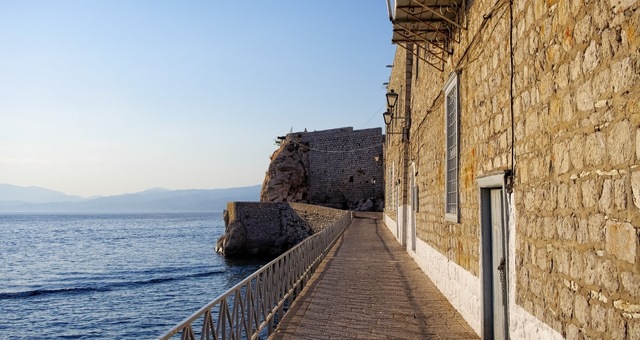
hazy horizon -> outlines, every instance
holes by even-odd
[[[227,187],[203,188],[175,188],[175,189],[163,187],[152,187],[144,189],[138,191],[126,192],[114,193],[116,194],[103,195],[83,196],[70,194],[63,191],[57,190],[51,188],[39,186],[22,186],[9,183],[0,183],[0,186],[7,185],[26,189],[31,188],[44,189],[53,191],[61,193],[70,196],[75,196],[87,199],[102,197],[117,196],[121,195],[134,194],[151,191],[158,190],[176,191],[191,190],[224,190],[233,189],[248,188],[253,187],[260,186],[263,184],[257,184],[241,186]]]
[[[388,81],[395,48],[391,43],[391,29],[384,2],[374,3],[367,0],[355,0],[344,3],[287,1],[254,3],[193,1],[188,2],[101,0],[86,2],[63,0],[57,1],[0,2],[0,128],[0,182],[21,186],[36,186],[83,197],[103,196],[142,191],[156,186],[171,189],[243,187],[262,182],[275,146],[274,139],[290,131],[319,130],[350,126],[357,129],[381,126],[386,90],[382,83]]]
[[[198,189],[181,189],[173,190],[161,188],[153,188],[137,192],[129,192],[112,195],[85,197],[67,195],[63,192],[55,191],[40,187],[17,187],[6,184],[0,184],[0,213],[147,213],[156,212],[160,213],[181,212],[203,212],[222,211],[230,201],[259,201],[261,186],[257,185],[231,188]]]

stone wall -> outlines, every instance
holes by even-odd
[[[384,200],[384,183],[382,151],[383,134],[380,128],[358,130],[349,127],[322,131],[289,133],[282,141],[280,149],[275,152],[263,186],[261,201],[268,202],[288,201],[309,203],[343,209],[357,209],[369,200],[369,210],[376,210],[375,204]]]
[[[482,268],[479,177],[511,170],[515,173],[512,200],[509,205],[512,227],[510,237],[513,280],[510,285],[514,315],[519,317],[511,322],[511,334],[532,338],[539,334],[557,334],[569,338],[633,339],[640,336],[640,143],[640,0],[558,1],[514,1],[512,9],[507,1],[475,1],[470,3],[463,18],[468,28],[459,32],[459,43],[452,43],[453,51],[439,71],[398,48],[389,87],[400,93],[398,112],[410,112],[410,121],[396,120],[390,128],[395,132],[409,127],[410,139],[405,144],[399,135],[388,135],[385,149],[387,194],[400,193],[399,204],[386,204],[385,215],[396,219],[397,207],[409,204],[411,199],[400,190],[409,186],[410,176],[415,175],[419,196],[418,208],[415,213],[417,238],[427,247],[443,255],[442,264],[463,269],[480,280]],[[444,84],[452,72],[458,72],[460,85],[459,167],[460,223],[446,222],[444,214],[445,167]],[[456,278],[443,271],[434,280],[452,286]],[[407,70],[411,75],[411,101],[404,101]],[[510,34],[513,39],[513,55],[509,45]],[[470,324],[480,324],[471,315]],[[472,289],[481,295],[478,284]]]
[[[640,43],[639,38],[640,10],[638,1],[594,1],[588,2],[554,1],[547,4],[519,3],[514,8],[517,19],[514,60],[516,71],[514,109],[517,164],[515,187],[521,199],[516,201],[518,233],[516,237],[517,303],[568,338],[640,338],[640,263],[638,241],[640,222],[640,204],[637,200],[640,174],[637,169],[640,116]]]
[[[225,223],[226,227],[225,234],[218,240],[216,251],[223,253],[226,257],[263,257],[267,258],[276,257],[309,236],[318,232],[350,213],[346,211],[306,204],[286,202],[276,203],[241,202],[229,202],[225,214]]]

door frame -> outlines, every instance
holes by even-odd
[[[395,235],[399,240],[400,236],[400,224],[401,222],[399,212],[400,211],[398,201],[398,185],[396,177],[395,164],[395,160],[392,165],[391,174],[391,193],[392,197],[391,199],[393,207],[395,213],[396,227],[396,231]]]
[[[504,325],[505,339],[508,339],[509,329],[509,273],[511,269],[509,267],[509,251],[508,247],[509,241],[509,208],[507,197],[507,172],[501,172],[501,173],[485,176],[478,178],[479,196],[480,209],[479,213],[481,229],[480,230],[480,247],[482,295],[482,334],[484,339],[493,339],[494,332],[493,327],[494,323],[493,302],[493,273],[492,268],[498,265],[493,263],[492,256],[491,232],[491,200],[490,191],[494,189],[502,189],[502,245],[504,257],[505,275],[505,289],[503,298],[505,302],[504,311]]]
[[[415,252],[416,250],[417,227],[416,224],[416,213],[418,210],[419,199],[418,198],[418,187],[416,181],[416,169],[415,162],[412,162],[411,166],[411,170],[410,191],[409,197],[410,197],[410,235],[410,246],[412,251]]]

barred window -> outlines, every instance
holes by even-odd
[[[445,200],[445,219],[449,221],[459,222],[459,211],[458,200],[459,196],[458,173],[458,144],[459,138],[458,134],[459,100],[458,77],[457,73],[453,73],[447,82],[444,89],[445,95],[445,115],[446,137],[446,177]]]

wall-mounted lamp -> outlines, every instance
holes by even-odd
[[[375,162],[379,162],[380,160],[380,155],[378,154],[374,156],[374,158]]]
[[[384,121],[386,125],[388,125],[390,124],[392,120],[392,116],[390,112],[389,111],[385,111],[383,114]]]
[[[392,111],[396,104],[398,99],[398,95],[399,94],[395,93],[394,89],[391,89],[386,95],[387,102],[389,109],[389,111]]]
[[[386,125],[387,126],[387,130],[386,134],[390,135],[393,134],[401,134],[404,142],[405,138],[405,133],[406,129],[402,127],[402,132],[395,132],[389,131],[390,125],[393,119],[403,118],[405,117],[394,117],[394,109],[397,103],[398,95],[392,88],[386,95],[387,102],[388,106],[388,110],[383,113],[383,117]]]
[[[387,94],[386,92],[386,97],[388,108],[388,110],[383,113],[383,117],[386,125],[390,125],[393,119],[404,118],[402,117],[394,117],[394,116],[393,112],[398,100],[398,93],[396,93],[392,88]]]

